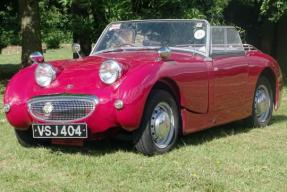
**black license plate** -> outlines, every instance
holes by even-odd
[[[33,137],[36,138],[87,138],[88,136],[87,124],[74,124],[56,125],[38,124],[34,124],[32,125]]]

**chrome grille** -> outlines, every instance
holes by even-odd
[[[72,96],[57,95],[53,96],[36,97],[28,101],[28,106],[30,114],[35,118],[39,120],[45,121],[58,122],[76,121],[88,117],[93,112],[95,108],[98,103],[98,99],[94,96]]]

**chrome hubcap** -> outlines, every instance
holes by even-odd
[[[262,123],[266,121],[268,119],[270,112],[271,101],[269,92],[267,87],[263,85],[261,85],[257,88],[255,96],[255,113],[258,121]]]
[[[174,136],[175,131],[175,127],[173,111],[167,103],[162,102],[157,105],[154,110],[152,114],[150,123],[151,133],[153,141],[157,147],[161,148],[165,148],[169,145],[172,140]]]

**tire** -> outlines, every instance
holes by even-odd
[[[249,121],[253,127],[263,127],[267,126],[270,122],[272,117],[274,103],[274,99],[272,88],[270,82],[265,76],[261,76],[258,80],[254,93],[252,109],[252,115],[249,120]],[[261,105],[257,103],[262,103],[262,105]]]
[[[50,139],[34,139],[32,135],[32,129],[30,128],[27,130],[19,130],[15,129],[15,134],[19,144],[24,147],[33,147],[38,146],[49,145],[50,143]]]
[[[148,155],[161,154],[166,152],[170,150],[174,146],[176,142],[178,137],[179,127],[179,108],[175,100],[171,94],[165,90],[155,89],[150,94],[147,101],[141,124],[138,130],[137,139],[135,145],[136,150],[144,154],[144,155]]]

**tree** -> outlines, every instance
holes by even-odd
[[[47,49],[55,49],[59,48],[61,43],[71,43],[72,38],[71,25],[71,14],[67,11],[69,11],[69,7],[67,7],[67,5],[57,1],[58,0],[40,0],[39,2],[39,6],[41,25],[40,24],[41,29],[41,33],[42,43],[46,44]]]
[[[9,45],[18,45],[20,42],[20,34],[19,36],[20,27],[19,23],[18,14],[17,1],[15,0],[1,0],[0,7],[0,24],[1,22],[0,29],[0,52],[1,54],[1,49],[4,48]]]
[[[285,0],[275,0],[277,1],[271,0],[263,0],[260,8],[262,16],[263,15],[267,15],[270,21],[274,22],[278,22],[283,15],[287,13],[287,1]]]
[[[39,6],[38,1],[32,0],[20,0],[18,1],[19,5],[19,13],[21,22],[22,50],[21,63],[23,67],[25,67],[29,65],[29,56],[32,52],[37,51],[42,51],[41,40],[40,21]]]
[[[81,44],[81,51],[84,56],[89,55],[92,47],[91,46],[96,40],[99,36],[107,23],[104,4],[104,0],[72,0],[70,4],[71,5],[72,23],[73,38],[73,42]],[[73,57],[78,57],[75,53]]]

